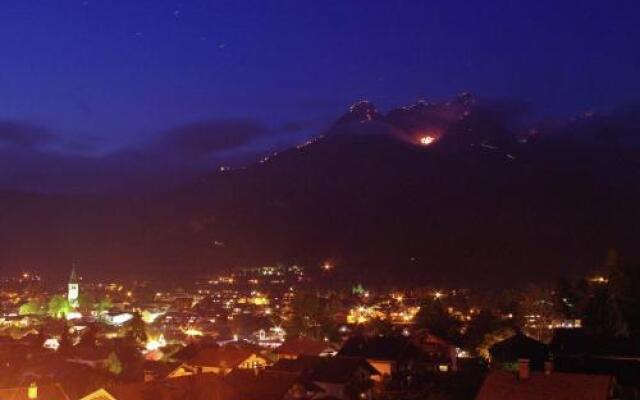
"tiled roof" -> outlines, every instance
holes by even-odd
[[[519,359],[525,358],[531,360],[532,367],[540,369],[545,361],[549,358],[549,353],[548,346],[540,342],[521,333],[518,333],[507,339],[493,345],[489,350],[492,360],[499,362],[515,362]]]
[[[223,347],[221,348],[206,348],[197,353],[188,363],[191,365],[199,366],[218,367],[231,368],[235,367],[255,353],[246,349],[231,347]]]
[[[270,367],[270,370],[279,372],[301,374],[305,371],[311,368],[316,362],[315,357],[300,357],[296,359],[281,359],[277,361],[274,365]]]
[[[65,400],[69,399],[61,386],[57,384],[40,386],[37,389],[37,400]],[[5,400],[29,400],[28,393],[28,387],[19,387],[15,388],[8,388],[0,389],[0,399]]]
[[[252,370],[242,370],[236,369],[224,377],[225,382],[229,384],[238,396],[238,400],[255,400],[256,394],[260,394],[260,400],[281,400],[297,385],[306,391],[321,392],[322,389],[312,384],[305,383],[298,375],[294,374],[269,371],[264,371],[257,373]]]
[[[332,345],[326,342],[303,337],[286,340],[285,342],[274,351],[278,354],[297,355],[319,355],[329,349],[332,349]]]
[[[116,400],[146,400],[152,398],[156,400],[180,400],[184,399],[195,400],[229,400],[236,399],[232,390],[219,375],[206,373],[143,383],[136,383],[117,385],[106,389]]]
[[[358,369],[363,369],[373,375],[378,374],[376,370],[363,358],[338,356],[332,357],[306,356],[301,356],[294,360],[280,360],[270,369],[273,371],[295,373],[316,382],[335,383],[345,383],[351,380]]]
[[[26,387],[34,380],[40,388],[55,384],[60,384],[71,398],[75,399],[95,390],[96,388],[109,383],[113,380],[113,375],[101,370],[82,364],[65,361],[63,356],[53,353],[46,356],[30,358],[21,362],[11,363],[7,369],[0,363],[0,387],[12,387],[17,386]],[[4,400],[1,396],[0,400]]]
[[[377,336],[375,337],[355,337],[348,340],[343,346],[337,354],[341,356],[358,357],[363,357],[367,359],[397,361],[406,355],[411,346],[410,342],[407,338],[400,336]]]
[[[593,375],[553,372],[547,375],[541,372],[532,372],[527,380],[520,380],[516,373],[503,370],[494,370],[488,374],[475,400],[572,400],[576,399],[585,400],[607,400],[612,378],[606,375]]]

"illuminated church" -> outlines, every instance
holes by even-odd
[[[70,305],[74,308],[78,307],[79,303],[78,304],[79,288],[79,280],[76,271],[75,264],[72,269],[68,284],[68,289],[67,298]]]

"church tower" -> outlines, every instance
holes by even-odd
[[[74,308],[78,306],[79,286],[79,282],[74,263],[72,270],[69,280],[68,285],[68,292],[67,297],[70,305]]]

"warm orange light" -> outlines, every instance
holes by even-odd
[[[148,338],[147,343],[146,341],[145,347],[147,351],[152,351],[157,350],[167,345],[167,343],[165,339],[163,334],[161,334],[157,337],[153,338]]]
[[[334,267],[331,263],[327,262],[323,264],[322,269],[325,271],[329,271],[333,269]]]
[[[203,332],[201,330],[194,328],[190,328],[183,330],[183,333],[188,336],[203,336]]]
[[[608,279],[602,276],[596,276],[589,279],[589,280],[594,283],[605,284],[603,283],[608,283]]]

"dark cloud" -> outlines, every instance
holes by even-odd
[[[46,128],[26,123],[15,121],[0,121],[0,143],[26,148],[33,148],[42,144],[48,143],[55,139],[55,135],[50,130]]]
[[[269,128],[264,124],[260,122],[249,120],[223,120],[221,121],[209,121],[192,123],[175,128],[169,131],[165,136],[163,140],[165,144],[178,151],[182,156],[189,157],[204,157],[216,152],[231,150],[247,145],[255,139],[270,132]]]
[[[460,113],[454,101],[399,109],[383,116],[375,115],[369,123],[360,123],[364,119],[369,119],[367,112],[361,113],[356,110],[348,113],[333,126],[323,130],[314,122],[293,120],[271,127],[261,121],[249,120],[209,120],[182,125],[156,134],[153,138],[129,147],[109,152],[105,146],[106,140],[89,134],[77,135],[57,135],[49,128],[26,122],[0,121],[0,190],[38,191],[76,193],[88,192],[110,193],[151,190],[166,190],[188,184],[224,165],[235,167],[252,163],[264,155],[279,151],[300,143],[313,133],[336,134],[385,134],[409,131],[411,127],[459,120]],[[602,115],[586,115],[571,121],[558,122],[544,129],[535,124],[537,137],[565,138],[585,143],[620,145],[640,144],[640,106],[630,105]],[[504,132],[517,132],[507,126],[519,116],[527,115],[528,104],[513,99],[474,104],[472,113],[459,128],[473,125],[474,131],[491,132],[493,136],[479,138],[494,143],[500,143]],[[527,124],[525,131],[529,133],[531,125]],[[465,144],[470,136],[464,135]]]
[[[197,121],[158,133],[155,138],[132,146],[109,152],[100,151],[101,143],[100,139],[87,134],[72,139],[67,135],[54,135],[50,129],[32,124],[0,121],[0,190],[42,192],[87,193],[116,193],[133,191],[166,190],[193,182],[200,176],[215,170],[221,165],[243,165],[256,161],[280,137],[290,139],[278,148],[292,146],[288,130],[300,129],[303,124],[289,124],[273,129],[258,121],[248,120]]]
[[[162,156],[145,152],[122,151],[103,156],[85,156],[73,153],[64,153],[24,148],[0,148],[0,191],[15,191],[61,193],[120,193],[134,191],[158,191],[177,187],[195,177],[200,172],[188,169],[186,163],[174,163]]]

